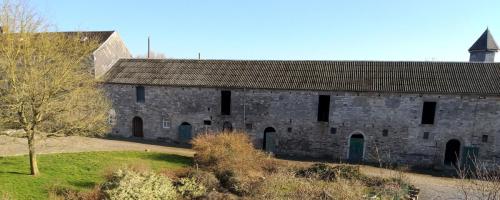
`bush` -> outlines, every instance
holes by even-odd
[[[216,176],[212,173],[202,170],[192,169],[187,171],[185,175],[182,177],[187,177],[193,179],[198,183],[204,186],[207,190],[208,191],[212,191],[216,190],[220,187],[220,183]]]
[[[164,177],[148,172],[140,173],[130,170],[119,170],[114,173],[109,178],[101,187],[103,193],[106,199],[158,199],[164,200],[177,199],[177,193],[170,180]]]
[[[361,179],[361,174],[359,170],[359,167],[355,166],[343,165],[338,165],[333,167],[329,165],[322,163],[316,163],[311,166],[307,168],[303,168],[296,171],[296,176],[300,177],[311,178],[326,181],[334,181],[338,178],[349,179]]]
[[[277,173],[270,176],[260,184],[258,186],[252,193],[252,199],[294,199],[298,200],[305,199],[341,199],[345,200],[356,199],[354,200],[364,199],[366,188],[358,181],[353,180],[353,181],[341,179],[335,182],[319,180],[317,179],[309,179],[298,177],[292,173]]]
[[[199,183],[196,179],[192,178],[182,178],[176,183],[177,189],[182,196],[189,199],[196,198],[204,195],[207,191],[206,187]]]
[[[196,152],[194,157],[195,163],[204,168],[214,172],[229,170],[246,173],[252,171],[262,171],[263,163],[266,157],[261,151],[254,149],[252,144],[248,135],[244,133],[232,133],[222,132],[224,133],[210,134],[204,134],[200,135],[193,140],[193,148]]]
[[[197,152],[194,158],[195,162],[203,169],[213,172],[219,180],[221,186],[234,193],[240,195],[248,194],[256,183],[261,180],[265,173],[265,166],[269,160],[264,153],[254,148],[248,135],[244,133],[230,133],[224,132],[216,134],[206,134],[200,135],[193,140],[193,149]]]

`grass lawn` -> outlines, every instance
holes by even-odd
[[[9,197],[15,199],[48,199],[48,187],[55,184],[74,188],[82,190],[90,189],[103,181],[103,174],[108,170],[134,164],[146,165],[155,170],[166,168],[172,169],[185,167],[192,163],[192,158],[162,153],[130,151],[124,151],[120,152],[93,152],[52,154],[38,155],[38,163],[41,175],[37,177],[30,176],[28,156],[0,157],[0,200],[3,197]]]

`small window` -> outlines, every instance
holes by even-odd
[[[321,95],[319,96],[318,107],[318,113],[317,120],[323,122],[328,122],[329,120],[329,116],[330,100],[330,96],[328,95]]]
[[[388,130],[387,129],[383,129],[382,134],[385,138],[386,137],[388,136]]]
[[[211,120],[204,120],[204,125],[211,125]]]
[[[142,86],[137,86],[136,89],[136,101],[139,103],[144,103],[145,101],[145,88]]]
[[[221,91],[221,115],[230,115],[231,111],[231,91]]]
[[[166,129],[169,129],[170,127],[170,122],[168,118],[163,118],[162,123],[162,127]]]
[[[291,133],[292,131],[292,127],[288,127],[287,130],[287,132]]]
[[[423,139],[429,139],[429,132],[424,132],[423,135]]]
[[[488,141],[488,135],[482,135],[482,141],[483,143],[487,143]]]
[[[337,132],[337,128],[333,127],[331,128],[330,129],[330,133],[332,134],[336,134]]]
[[[436,102],[424,102],[423,107],[422,118],[421,123],[424,124],[434,124],[436,107]]]
[[[247,130],[252,130],[253,128],[253,124],[251,123],[247,123],[246,122],[245,127]]]

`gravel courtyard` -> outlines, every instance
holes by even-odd
[[[38,152],[43,154],[50,153],[75,152],[98,151],[116,151],[131,150],[144,151],[146,150],[188,156],[193,156],[195,151],[185,148],[171,147],[165,146],[159,143],[145,143],[141,141],[127,140],[120,140],[71,136],[72,137],[50,138],[39,141],[37,146]],[[458,182],[456,179],[439,177],[412,173],[405,173],[406,177],[421,190],[420,199],[430,200],[435,199],[461,199],[460,193],[457,187]],[[0,157],[5,156],[22,155],[27,154],[27,143],[26,139],[15,138],[4,136],[0,136]],[[389,176],[395,173],[394,171],[367,166],[362,166],[362,171],[367,174],[377,176]]]

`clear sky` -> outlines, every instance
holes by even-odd
[[[500,0],[338,0],[311,0],[307,1],[281,0],[139,0],[31,0],[32,5],[60,31],[81,30],[117,30],[134,55],[145,54],[147,50],[147,36],[151,37],[153,51],[163,53],[171,58],[197,58],[198,51],[204,59],[289,59],[322,60],[421,60],[467,61],[469,55],[467,50],[487,27],[500,43]]]

